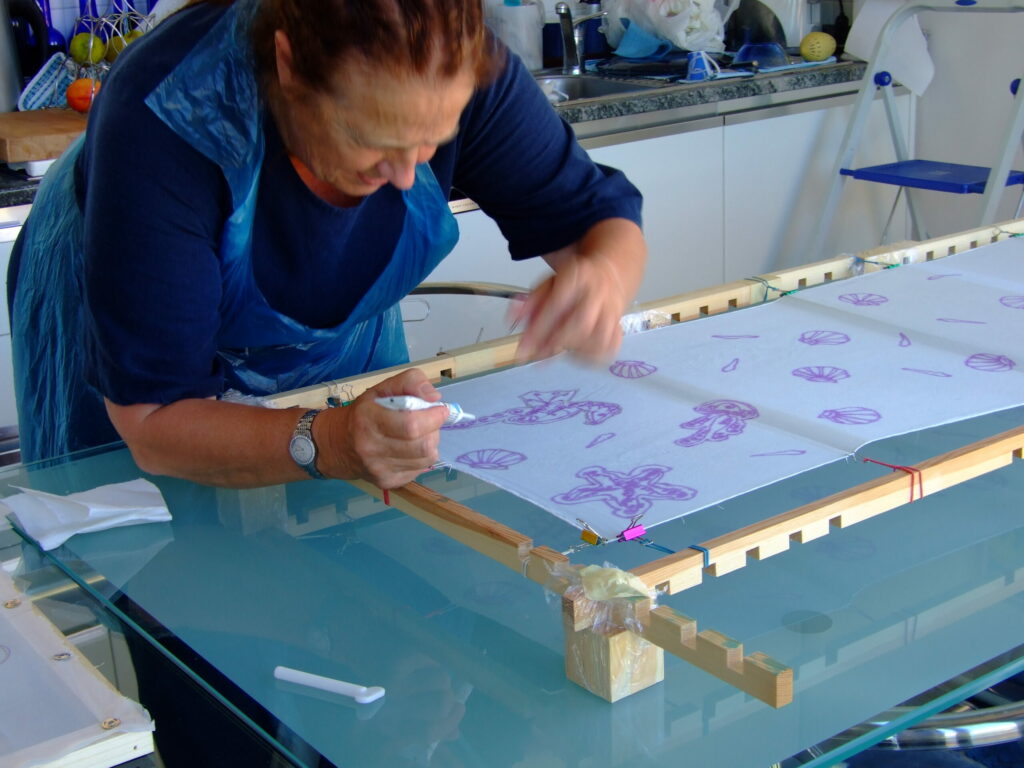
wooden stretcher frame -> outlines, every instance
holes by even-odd
[[[628,604],[629,620],[596,621],[594,607],[572,580],[573,566],[569,557],[419,483],[390,491],[389,505],[562,595],[567,677],[612,702],[663,680],[665,650],[777,708],[790,703],[793,695],[793,670],[760,652],[746,654],[741,643],[711,629],[699,630],[696,620],[647,599]],[[700,584],[705,573],[718,577],[787,550],[792,542],[802,543],[827,535],[833,527],[843,528],[1002,467],[1024,456],[1024,427],[999,434],[919,463],[909,483],[913,490],[908,498],[908,475],[895,472],[701,543],[699,547],[658,558],[630,570],[654,591],[673,595]],[[1024,233],[1024,218],[927,241],[898,243],[642,304],[635,311],[657,313],[679,322],[771,301],[791,291],[907,263],[933,260]],[[430,359],[284,393],[264,399],[265,406],[314,408],[343,403],[402,370],[417,366],[436,382],[489,372],[512,364],[519,336],[510,336],[451,351]],[[353,484],[373,497],[384,498],[381,489],[359,480]]]

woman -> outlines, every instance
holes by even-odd
[[[478,0],[239,0],[192,3],[129,47],[118,60],[92,108],[87,133],[47,174],[19,243],[12,273],[15,364],[24,460],[38,460],[122,437],[141,469],[207,484],[246,487],[316,477],[363,478],[387,489],[409,482],[435,462],[443,409],[396,413],[377,406],[375,396],[411,394],[436,402],[440,396],[418,369],[385,381],[347,407],[322,411],[270,410],[221,398],[227,391],[259,396],[406,362],[397,303],[453,248],[458,232],[446,200],[455,185],[498,221],[515,259],[543,255],[556,271],[517,310],[526,327],[517,355],[525,360],[568,350],[587,358],[606,358],[619,346],[619,318],[638,288],[646,252],[639,226],[640,195],[620,174],[591,164],[518,61],[485,34]]]

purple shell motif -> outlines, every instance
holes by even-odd
[[[657,367],[651,364],[642,361],[628,360],[621,360],[613,363],[609,368],[610,372],[616,376],[622,378],[632,379],[641,378],[652,374],[657,371]]]
[[[457,461],[476,469],[482,469],[505,470],[512,466],[525,461],[527,457],[521,453],[504,449],[493,448],[475,450],[461,455],[456,458]]]
[[[967,358],[964,363],[966,366],[975,370],[986,372],[1003,372],[1008,371],[1015,367],[1015,362],[1006,356],[992,353],[977,353]]]
[[[803,332],[798,339],[802,343],[814,346],[819,345],[837,345],[844,344],[850,341],[850,337],[844,333],[827,330],[811,330]]]
[[[844,369],[832,366],[808,366],[798,368],[792,371],[792,375],[806,380],[810,382],[831,383],[836,383],[844,379],[849,378],[850,374]]]
[[[876,306],[888,302],[888,298],[879,294],[869,293],[851,293],[839,295],[838,299],[856,306]]]
[[[817,416],[819,418],[831,421],[837,424],[852,425],[871,424],[881,419],[881,414],[871,408],[851,406],[824,410]]]
[[[1000,303],[1008,308],[1017,309],[1024,309],[1024,296],[1005,296],[1000,299]]]

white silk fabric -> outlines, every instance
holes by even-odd
[[[564,356],[444,386],[443,396],[479,418],[442,430],[441,457],[446,463],[530,501],[579,528],[584,522],[606,538],[613,538],[638,516],[647,528],[850,455],[869,442],[1024,404],[1024,238],[1015,238],[934,261],[905,265],[807,289],[768,303],[626,337],[613,365],[589,368]]]

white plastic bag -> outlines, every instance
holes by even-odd
[[[622,19],[627,19],[642,29],[667,41],[684,50],[695,51],[699,50],[717,52],[724,51],[724,33],[725,23],[739,4],[739,0],[603,0],[602,7],[607,13],[605,34],[611,47],[616,48],[625,30]]]

